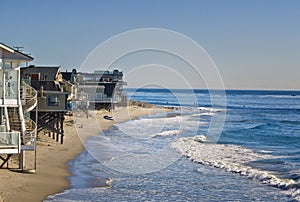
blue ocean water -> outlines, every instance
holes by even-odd
[[[202,90],[126,89],[130,99],[147,102],[164,106],[175,106],[175,111],[153,116],[148,116],[115,125],[107,131],[87,140],[90,149],[97,151],[100,158],[96,155],[85,151],[74,160],[69,163],[72,174],[70,178],[71,188],[59,194],[47,197],[46,201],[300,201],[300,91],[246,91],[230,90],[226,91],[226,103],[216,103],[212,101],[210,92]],[[225,122],[217,143],[210,140],[209,131],[214,131],[212,121],[220,120],[213,117],[225,116]],[[108,188],[99,187],[108,177],[114,181],[112,187]],[[203,142],[198,140],[199,135],[206,136],[207,140]],[[215,96],[220,92],[214,91]]]

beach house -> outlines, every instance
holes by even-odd
[[[107,71],[97,70],[91,73],[80,72],[76,74],[76,84],[78,92],[83,92],[87,93],[88,97],[89,104],[93,106],[97,109],[98,108],[102,108],[113,109],[114,106],[121,105],[123,106],[127,104],[127,95],[123,90],[123,86],[127,84],[123,80],[123,72],[116,69],[112,71]]]
[[[38,133],[42,131],[46,132],[47,134],[58,142],[60,138],[61,145],[63,143],[64,131],[63,123],[65,113],[69,110],[68,105],[69,100],[73,98],[69,97],[73,94],[73,90],[74,85],[69,82],[63,80],[60,66],[38,66],[30,65],[30,66],[21,68],[21,76],[23,80],[34,88],[38,93],[38,113],[38,127],[37,129]],[[33,112],[30,116],[34,116]]]
[[[0,43],[0,167],[3,167],[6,163],[8,166],[8,160],[14,155],[19,155],[20,168],[23,170],[25,167],[25,152],[30,151],[36,151],[36,137],[37,131],[36,120],[32,120],[30,117],[30,112],[36,108],[37,104],[37,91],[21,79],[20,74],[20,65],[33,60],[33,58],[2,43]]]

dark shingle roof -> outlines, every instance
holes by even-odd
[[[33,80],[31,81],[31,85],[35,90],[39,91],[42,85],[45,91],[61,91],[60,86],[61,85],[57,82],[53,81],[39,81]]]
[[[38,66],[30,65],[30,66],[22,68],[21,69],[21,73],[23,76],[27,74],[29,75],[32,74],[36,74],[40,73],[40,79],[43,80],[53,81],[56,80],[57,77],[60,70],[60,66]]]

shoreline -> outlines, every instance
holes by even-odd
[[[47,196],[59,193],[66,189],[70,188],[70,183],[68,179],[72,174],[70,171],[68,163],[70,160],[75,159],[78,155],[84,151],[83,141],[99,132],[109,129],[113,124],[123,122],[143,116],[161,113],[165,113],[171,111],[171,108],[167,108],[156,106],[152,107],[128,106],[129,107],[118,108],[111,112],[105,110],[95,111],[91,114],[89,119],[83,118],[78,119],[74,116],[65,116],[65,120],[64,124],[65,128],[65,140],[63,145],[57,142],[47,135],[40,133],[38,137],[37,150],[37,168],[36,173],[32,174],[14,172],[6,168],[1,169],[0,176],[1,180],[0,187],[0,202],[21,201],[43,201]],[[99,125],[92,129],[84,127],[85,124],[92,123],[91,120],[95,120],[95,117]],[[116,117],[116,120],[107,120],[102,117],[106,115]],[[81,133],[80,130],[84,130],[86,135],[79,137],[77,133]],[[78,125],[78,121],[82,121],[83,128],[77,127],[74,127]],[[28,158],[34,156],[28,152]],[[77,124],[73,124],[75,120]]]

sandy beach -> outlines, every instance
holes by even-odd
[[[90,136],[100,132],[99,130],[106,130],[116,122],[122,122],[142,116],[158,113],[163,113],[172,109],[153,107],[129,106],[131,107],[119,108],[111,112],[104,110],[98,111],[94,111],[89,115],[89,119],[81,117],[67,116],[64,124],[65,128],[65,133],[64,144],[62,145],[56,142],[42,132],[38,135],[37,152],[37,171],[33,174],[16,172],[5,168],[1,169],[0,176],[1,180],[0,187],[0,202],[25,201],[32,202],[44,200],[48,195],[56,194],[69,187],[69,183],[68,178],[71,174],[68,168],[68,162],[82,152],[84,148],[82,143],[77,134],[80,130],[84,130],[86,135],[81,137],[83,141]],[[90,120],[97,121],[99,125],[94,130],[84,126],[93,122]],[[106,115],[115,117],[114,121],[103,119],[104,114]],[[9,166],[16,166],[12,159]],[[28,158],[32,158],[34,156],[28,152]],[[79,126],[82,124],[82,128],[77,126],[79,121]]]

